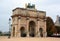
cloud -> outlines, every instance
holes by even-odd
[[[46,11],[47,16],[51,16],[55,22],[56,16],[56,15],[60,15],[60,0],[0,0],[0,22],[1,20],[0,24],[0,28],[1,26],[0,30],[4,31],[8,31],[9,26],[8,25],[9,20],[8,22],[8,20],[12,13],[12,10],[17,7],[23,7],[24,8],[25,7],[25,3],[29,3],[34,4],[36,5],[36,9]],[[5,28],[6,28],[6,29],[5,30]]]

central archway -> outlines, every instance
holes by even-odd
[[[35,35],[35,27],[36,25],[34,21],[30,21],[29,24],[29,35],[30,37],[34,37]]]

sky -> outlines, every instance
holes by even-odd
[[[17,7],[25,8],[25,4],[28,3],[35,4],[36,6],[36,8],[37,10],[46,11],[46,16],[50,16],[53,20],[55,22],[57,14],[58,15],[60,15],[60,0],[0,0],[0,31],[6,32],[4,31],[9,31],[9,26],[8,21],[9,23],[9,18],[11,18],[12,12],[12,10],[16,8]]]

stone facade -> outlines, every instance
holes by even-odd
[[[28,8],[15,8],[13,11],[13,13],[11,17],[12,17],[12,24],[11,37],[46,37],[47,32],[46,31],[46,12],[45,11],[41,11],[34,9],[29,8],[31,9]]]

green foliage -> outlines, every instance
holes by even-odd
[[[1,34],[2,34],[1,30],[0,33]]]
[[[10,33],[9,32],[5,33],[4,34],[1,30],[0,32],[0,36],[10,36]]]
[[[54,30],[54,24],[53,20],[49,17],[47,17],[47,22],[46,20],[47,24],[46,23],[47,27],[47,36],[51,36],[54,32],[55,28]]]

